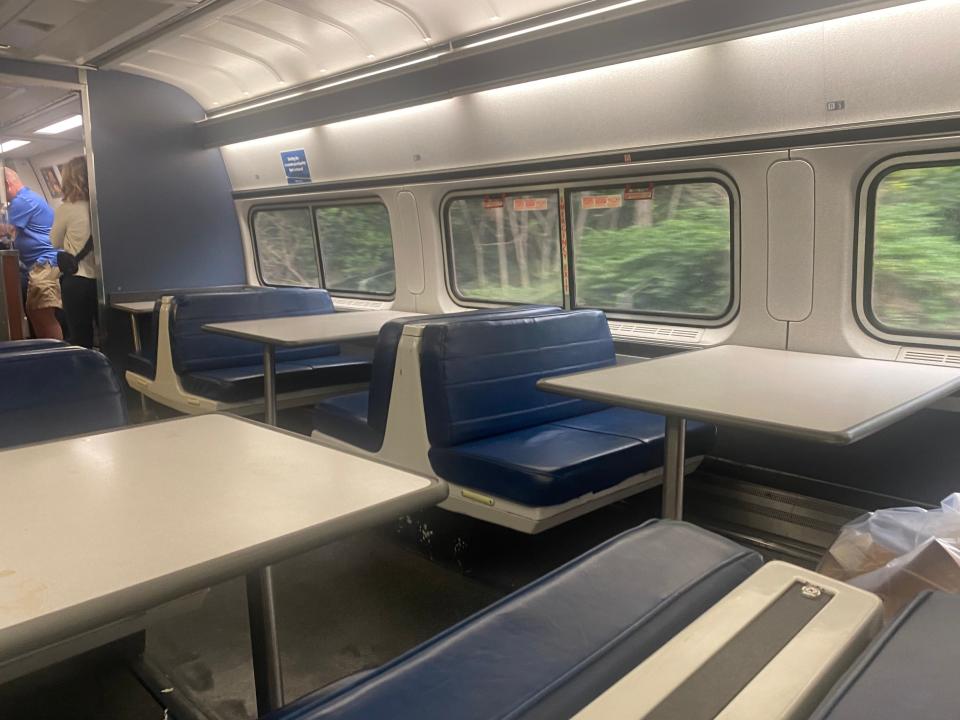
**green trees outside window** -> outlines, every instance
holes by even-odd
[[[315,213],[326,288],[330,290],[380,295],[393,295],[395,291],[395,265],[388,211],[384,205],[377,203],[316,207]]]
[[[921,335],[925,333],[960,335],[960,165],[942,165],[894,170],[881,179],[875,190],[872,244],[872,257],[868,258],[872,279],[868,292],[867,303],[877,321],[889,330]]]
[[[568,230],[573,267],[573,305],[625,312],[720,319],[729,309],[733,298],[731,197],[723,185],[710,179],[612,186],[569,191],[568,196],[570,223]],[[558,190],[453,198],[446,207],[452,289],[462,300],[562,304],[563,296]]]
[[[571,194],[572,238],[576,285],[575,302],[576,306],[633,312],[720,318],[729,309],[732,297],[730,196],[722,185],[710,181],[619,186],[576,191]]]
[[[257,210],[253,216],[253,229],[262,282],[268,285],[304,287],[320,287],[320,274],[312,218],[308,207]]]
[[[324,287],[331,291],[373,295],[393,295],[395,291],[395,266],[388,211],[382,203],[355,203],[351,204],[256,209],[253,214],[254,241],[262,281],[269,286]]]
[[[456,198],[447,205],[449,251],[451,258],[451,284],[456,295],[466,300],[563,305],[560,252],[558,196],[555,192]]]

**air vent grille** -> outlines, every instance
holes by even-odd
[[[661,326],[619,322],[610,322],[609,326],[612,335],[617,338],[651,340],[676,343],[697,343],[702,340],[704,332],[703,328]]]
[[[361,310],[379,310],[389,308],[390,303],[381,301],[359,299],[355,298],[339,298],[333,298],[334,307],[339,308],[347,308]]]
[[[933,351],[909,349],[901,349],[897,359],[898,361],[933,365],[937,365],[960,368],[960,354]]]

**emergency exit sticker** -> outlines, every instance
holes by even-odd
[[[624,193],[624,199],[631,201],[652,200],[654,195],[654,187],[651,182],[646,188],[637,188],[627,187]]]
[[[516,212],[521,212],[547,210],[549,205],[548,204],[548,198],[518,198],[513,200],[513,210]]]
[[[307,183],[311,182],[311,177],[305,151],[304,149],[294,150],[281,152],[281,157],[288,185],[293,184]]]
[[[618,194],[616,195],[596,195],[582,196],[581,201],[581,207],[585,210],[597,209],[618,208],[622,207],[622,196]]]
[[[483,201],[483,208],[487,210],[494,209],[500,209],[504,207],[505,200],[503,196],[484,196]]]

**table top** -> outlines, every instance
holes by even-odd
[[[382,310],[372,311],[338,312],[325,314],[293,317],[284,317],[208,324],[203,326],[203,330],[272,345],[285,346],[311,345],[331,341],[343,341],[375,336],[384,324],[393,320],[421,315],[421,313]]]
[[[0,451],[0,662],[134,614],[186,594],[321,545],[356,530],[441,501],[447,493],[445,484],[315,443],[306,438],[232,416],[207,414]]]
[[[653,360],[542,380],[537,385],[542,390],[668,415],[766,431],[837,444],[852,443],[903,418],[960,388],[960,370],[924,365],[737,346],[724,346],[663,357]]]
[[[155,301],[151,300],[149,301],[143,301],[121,302],[112,303],[111,307],[118,310],[132,314],[143,314],[152,313],[155,305]]]

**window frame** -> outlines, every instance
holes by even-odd
[[[738,196],[731,178],[725,174],[714,171],[685,171],[681,173],[665,173],[572,184],[565,184],[568,233],[568,256],[571,308],[576,309],[599,309],[612,318],[630,321],[642,320],[677,325],[694,325],[700,327],[718,327],[728,324],[738,314],[740,293],[739,280],[739,207]],[[727,195],[729,211],[729,253],[730,289],[729,298],[721,314],[715,315],[702,315],[690,313],[645,311],[577,304],[576,281],[576,247],[573,235],[573,193],[598,188],[651,184],[658,186],[708,183],[718,185]]]
[[[629,322],[644,322],[668,325],[714,328],[727,326],[738,316],[740,307],[740,276],[741,230],[739,189],[732,176],[714,167],[679,171],[668,170],[640,175],[606,175],[594,178],[545,183],[486,186],[464,190],[452,190],[444,195],[439,204],[439,209],[446,288],[450,296],[458,306],[470,308],[484,308],[529,304],[502,300],[471,299],[460,294],[455,283],[451,229],[449,221],[449,206],[453,200],[466,197],[480,198],[492,195],[545,192],[557,192],[562,202],[559,223],[565,223],[568,230],[566,268],[568,288],[563,287],[563,233],[561,228],[559,238],[561,255],[560,284],[564,307],[568,309],[576,308],[576,287],[571,196],[572,192],[604,187],[634,185],[653,182],[659,184],[686,182],[714,182],[726,191],[730,204],[730,267],[731,275],[730,300],[723,315],[712,319],[701,316],[596,308],[602,310],[611,319]]]
[[[284,203],[282,204],[265,204],[255,205],[250,208],[248,215],[248,226],[254,253],[254,262],[258,279],[261,284],[266,287],[287,288],[314,288],[314,286],[309,286],[269,283],[264,279],[255,222],[256,215],[261,212],[292,210],[306,210],[311,220],[318,277],[318,289],[324,286],[324,277],[319,247],[317,240],[317,232],[315,219],[309,204],[305,203]]]
[[[562,190],[555,184],[538,184],[534,185],[514,185],[501,187],[491,190],[482,189],[478,190],[473,189],[458,191],[452,191],[443,196],[440,203],[441,228],[443,241],[442,246],[445,274],[446,289],[457,305],[469,308],[493,308],[503,306],[520,306],[532,304],[530,302],[471,298],[461,294],[457,287],[454,266],[454,253],[452,241],[452,227],[449,221],[449,209],[453,202],[459,199],[482,198],[492,195],[552,194],[556,196],[558,216],[558,228],[557,247],[560,258],[558,284],[560,292],[560,307],[568,307],[569,299],[565,291],[563,280],[563,254],[561,224],[561,210]]]
[[[857,195],[853,296],[853,304],[857,323],[866,334],[888,344],[952,348],[960,347],[960,332],[951,333],[892,327],[883,323],[873,311],[872,294],[874,271],[876,204],[877,193],[880,185],[888,176],[898,171],[923,168],[960,165],[960,151],[917,153],[900,154],[889,156],[874,163],[860,179]]]
[[[256,213],[273,210],[306,209],[310,216],[320,284],[320,289],[325,289],[331,296],[349,298],[366,299],[386,302],[396,299],[396,247],[394,242],[393,221],[389,207],[379,196],[340,199],[306,200],[299,202],[275,203],[267,202],[252,204],[247,213],[247,224],[252,244],[254,265],[258,279],[262,286],[284,288],[303,286],[273,284],[264,281],[254,221]],[[390,244],[394,260],[395,286],[393,293],[388,294],[384,293],[360,292],[328,288],[316,213],[317,209],[327,207],[342,207],[351,205],[380,205],[385,210],[390,234]]]

